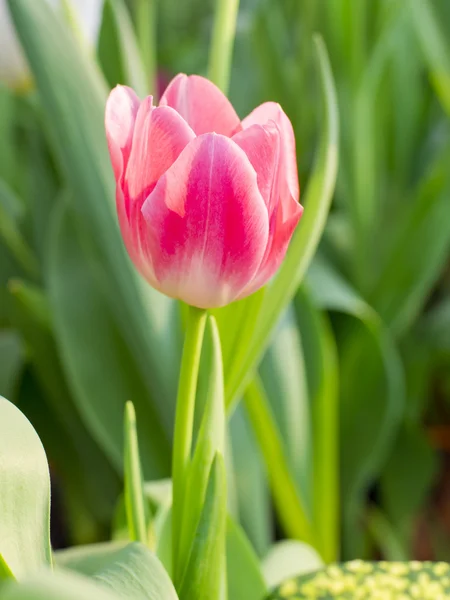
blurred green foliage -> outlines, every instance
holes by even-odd
[[[318,535],[331,560],[338,550],[343,558],[384,556],[394,560],[413,556],[414,524],[439,476],[439,452],[430,442],[430,426],[450,427],[450,68],[450,10],[448,0],[241,0],[229,96],[242,117],[264,100],[279,101],[295,127],[301,185],[309,180],[324,122],[320,108],[322,94],[311,35],[319,31],[327,47],[337,88],[340,122],[340,159],[337,187],[320,247],[258,368],[272,423],[308,515],[323,526]],[[88,57],[35,10],[33,28],[17,12],[16,19],[37,87],[24,97],[0,88],[0,393],[14,401],[32,421],[45,445],[62,500],[66,540],[76,544],[105,538],[121,483],[123,405],[130,397],[136,406],[145,479],[169,476],[173,410],[182,339],[182,312],[176,303],[161,297],[138,279],[126,257],[115,220],[113,179],[105,147],[102,112],[108,86],[126,82],[150,93],[148,82],[130,22],[136,19],[136,4],[106,0],[97,58],[105,77]],[[257,295],[248,303],[217,315],[224,343],[226,382],[239,380],[228,399],[235,409],[229,420],[232,451],[228,463],[231,505],[258,553],[264,555],[275,538],[274,518],[290,533],[271,509],[270,470],[250,422],[249,403],[237,406],[236,390],[244,392],[233,342],[237,331],[253,340],[255,358],[267,341],[254,333],[249,316],[270,302]],[[213,15],[213,2],[168,0],[156,2],[156,43],[159,80],[164,80],[181,71],[205,74]],[[308,188],[305,204],[305,218],[314,195]]]

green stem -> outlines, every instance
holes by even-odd
[[[311,524],[291,473],[288,463],[280,434],[278,430],[266,395],[259,377],[255,376],[246,388],[244,395],[245,407],[262,454],[268,475],[275,506],[280,522],[287,535],[292,538],[301,540],[311,545],[316,546]]]
[[[172,517],[172,534],[173,572],[177,573],[177,567],[179,539],[182,528],[182,511],[186,489],[186,477],[191,458],[192,439],[196,393],[201,351],[206,321],[206,310],[189,307],[187,318],[187,327],[182,359],[177,399],[175,423],[174,441],[172,467],[173,496]]]
[[[136,24],[138,37],[142,60],[145,70],[148,88],[155,99],[155,104],[158,100],[157,79],[157,46],[156,23],[157,13],[156,0],[138,0],[136,11]]]
[[[231,63],[236,27],[236,23],[239,5],[239,0],[216,0],[216,8],[213,33],[210,52],[208,73],[211,80],[227,94],[230,76]]]
[[[129,536],[131,541],[138,541],[144,544],[148,542],[142,475],[140,462],[135,410],[132,402],[127,402],[125,407],[124,446],[124,472],[125,504]]]

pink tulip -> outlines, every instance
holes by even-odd
[[[106,128],[109,150],[116,180],[116,198],[119,221],[124,241],[132,261],[151,285],[165,294],[201,308],[219,307],[249,295],[264,285],[279,268],[303,209],[298,202],[299,196],[294,136],[291,123],[278,104],[269,102],[261,105],[241,122],[227,98],[208,79],[180,74],[171,81],[156,108],[152,105],[152,96],[140,101],[132,89],[118,85],[110,94],[106,109]]]

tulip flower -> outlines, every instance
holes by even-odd
[[[0,82],[14,89],[23,89],[28,87],[31,81],[31,75],[13,24],[9,14],[6,0],[0,0]],[[103,6],[103,0],[47,0],[48,3],[58,10],[63,10],[64,6],[63,1],[67,2],[67,6],[73,14],[81,34],[85,37],[88,44],[95,46],[100,26]]]
[[[250,295],[265,284],[275,273],[283,260],[289,243],[303,210],[298,201],[299,195],[294,134],[290,121],[278,104],[270,102],[261,105],[241,122],[231,104],[218,88],[205,78],[180,74],[172,80],[162,97],[158,107],[153,106],[152,96],[140,101],[132,89],[119,85],[112,91],[107,103],[105,120],[108,145],[116,181],[116,200],[119,223],[126,248],[136,267],[152,286],[167,295],[199,308],[219,307]]]

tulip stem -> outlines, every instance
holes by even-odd
[[[185,494],[187,473],[191,458],[194,416],[197,384],[201,352],[206,320],[206,310],[189,307],[186,334],[183,349],[176,408],[172,469],[173,498],[172,513],[172,533],[173,575],[177,573],[177,564],[180,533],[182,529],[183,506]]]
[[[237,16],[239,5],[239,0],[216,0],[216,9],[209,61],[209,79],[215,83],[226,94],[228,90],[234,41],[235,37]]]

